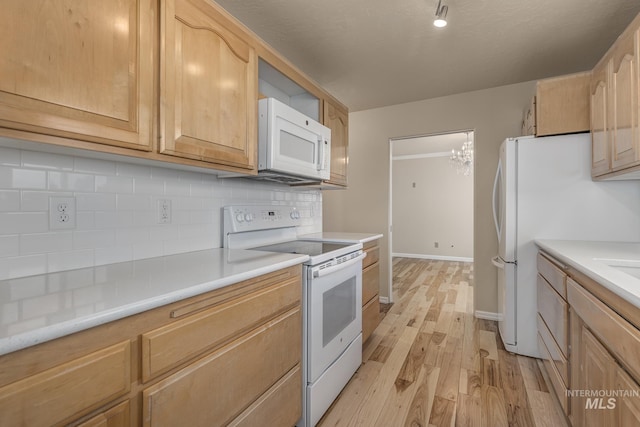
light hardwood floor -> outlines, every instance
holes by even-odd
[[[567,425],[559,407],[553,399],[536,359],[515,355],[505,351],[498,335],[496,322],[477,319],[473,317],[473,268],[471,263],[395,258],[393,264],[393,285],[395,302],[364,347],[363,364],[319,423],[321,427],[338,426],[421,426],[515,426],[558,427]]]

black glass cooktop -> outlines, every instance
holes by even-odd
[[[302,254],[312,256],[316,256],[342,249],[351,245],[352,244],[332,243],[313,241],[296,240],[287,242],[253,248],[255,250],[267,251],[285,253]]]

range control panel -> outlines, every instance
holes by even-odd
[[[263,205],[245,205],[228,206],[224,208],[224,224],[226,232],[234,232],[253,231],[266,229],[297,226],[301,224],[302,215],[300,211],[295,207]]]

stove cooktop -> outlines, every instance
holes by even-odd
[[[341,251],[353,244],[331,243],[314,241],[297,240],[253,248],[255,250],[275,252],[283,253],[304,254],[314,257],[337,251]]]

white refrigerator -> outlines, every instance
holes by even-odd
[[[493,188],[493,216],[499,244],[498,254],[491,260],[498,270],[498,319],[500,335],[508,351],[538,358],[536,317],[537,309],[536,275],[537,276],[535,239],[585,240],[602,241],[640,241],[640,181],[593,182],[591,178],[591,146],[590,133],[538,138],[524,137],[504,140],[500,148],[500,156]]]

